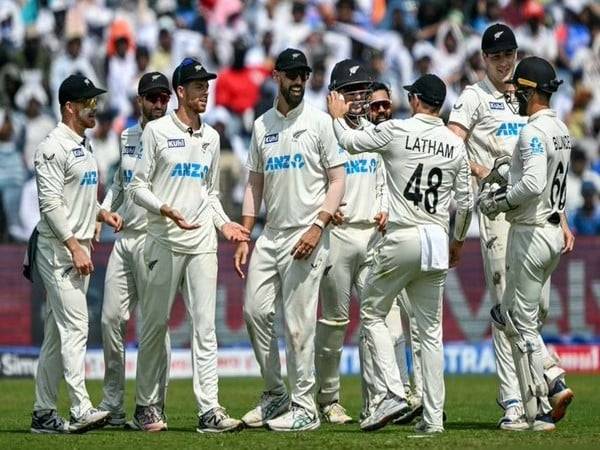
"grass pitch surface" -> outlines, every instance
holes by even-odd
[[[496,429],[495,425],[500,416],[500,410],[495,404],[496,383],[494,377],[463,376],[446,378],[446,410],[448,417],[445,434],[422,438],[413,437],[413,427],[390,425],[380,431],[369,433],[361,432],[357,423],[342,426],[322,425],[318,431],[302,433],[276,433],[263,430],[246,430],[232,434],[210,435],[196,433],[196,408],[190,380],[172,381],[170,385],[167,411],[169,431],[160,433],[144,433],[108,428],[81,435],[31,435],[29,430],[34,388],[33,380],[0,380],[1,395],[0,410],[0,449],[50,449],[139,448],[183,449],[192,448],[259,449],[326,449],[330,450],[362,448],[378,449],[391,448],[457,448],[461,449],[482,448],[543,448],[547,449],[600,448],[600,379],[596,376],[569,376],[568,381],[576,396],[565,419],[558,424],[556,431],[548,433],[518,432],[504,432]],[[220,381],[220,401],[232,415],[239,418],[258,401],[261,389],[261,381],[253,378],[236,379],[226,378]],[[360,408],[360,383],[358,377],[342,379],[342,403],[355,418]],[[101,397],[101,381],[89,381],[88,387],[92,400],[98,404]],[[134,409],[133,382],[127,382],[126,410],[130,415]],[[64,384],[61,389],[60,413],[68,418],[68,401]]]

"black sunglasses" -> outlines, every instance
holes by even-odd
[[[300,77],[302,81],[307,81],[309,77],[309,72],[303,69],[296,69],[292,70],[284,71],[285,77],[292,81],[293,81]]]
[[[374,101],[370,103],[370,109],[374,111],[376,111],[380,109],[380,108],[389,109],[391,106],[391,101],[387,100],[382,100],[378,101]]]
[[[170,99],[170,94],[163,92],[153,92],[145,95],[144,96],[145,99],[151,103],[155,103],[159,101],[164,104],[168,103]]]

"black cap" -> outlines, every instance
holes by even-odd
[[[296,49],[288,48],[281,52],[278,56],[275,63],[275,69],[279,71],[286,71],[298,69],[303,69],[309,72],[312,72],[312,70],[308,64],[306,57],[302,51]]]
[[[556,79],[556,72],[550,63],[544,59],[539,57],[527,57],[518,63],[513,76],[507,83],[516,85],[516,87],[533,88],[543,92],[551,94],[555,92],[563,81]]]
[[[159,72],[150,72],[143,75],[140,79],[138,86],[138,93],[140,96],[152,91],[162,91],[168,93],[170,93],[169,83],[167,77],[163,74]]]
[[[418,95],[420,99],[429,105],[437,107],[443,105],[446,95],[446,86],[442,80],[438,76],[431,74],[425,74],[419,78],[411,85],[404,86],[404,89],[411,93]]]
[[[66,78],[61,84],[59,88],[58,95],[60,105],[66,104],[66,102],[71,101],[83,100],[95,97],[106,92],[105,90],[96,87],[91,80],[84,76],[79,74],[73,74]]]
[[[514,50],[518,48],[515,36],[512,30],[508,26],[498,23],[487,28],[483,34],[481,48],[484,53],[496,53],[504,51]]]
[[[172,81],[173,89],[175,89],[179,86],[194,80],[209,80],[216,79],[217,75],[213,73],[209,73],[198,60],[191,58],[185,58],[177,67],[174,71]]]
[[[334,67],[331,74],[330,83],[328,87],[329,91],[338,90],[352,84],[364,84],[366,83],[371,84],[373,80],[372,76],[367,70],[359,61],[351,59],[346,59],[337,63]]]

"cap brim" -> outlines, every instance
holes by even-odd
[[[107,92],[106,90],[95,87],[93,87],[88,90],[81,98],[85,99],[92,98],[105,93]]]
[[[279,71],[286,71],[297,70],[302,69],[307,71],[312,74],[312,70],[308,65],[302,64],[293,64],[288,66],[278,67],[276,65],[275,69]]]
[[[143,95],[152,92],[162,92],[171,93],[171,91],[169,87],[161,85],[152,85],[138,91],[138,95]]]
[[[413,92],[414,90],[414,89],[413,85],[405,85],[404,84],[403,89],[409,92]]]
[[[483,52],[487,54],[492,54],[501,52],[505,51],[518,50],[518,46],[513,45],[513,44],[506,43],[504,44],[500,44],[486,49],[482,49]]]

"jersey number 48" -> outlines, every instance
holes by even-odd
[[[425,210],[431,214],[435,214],[438,201],[438,190],[442,183],[442,170],[438,167],[432,167],[427,176],[427,188],[424,192],[424,195],[421,191],[421,180],[423,172],[423,164],[419,163],[409,180],[403,192],[404,197],[418,207],[419,203],[423,202]]]

